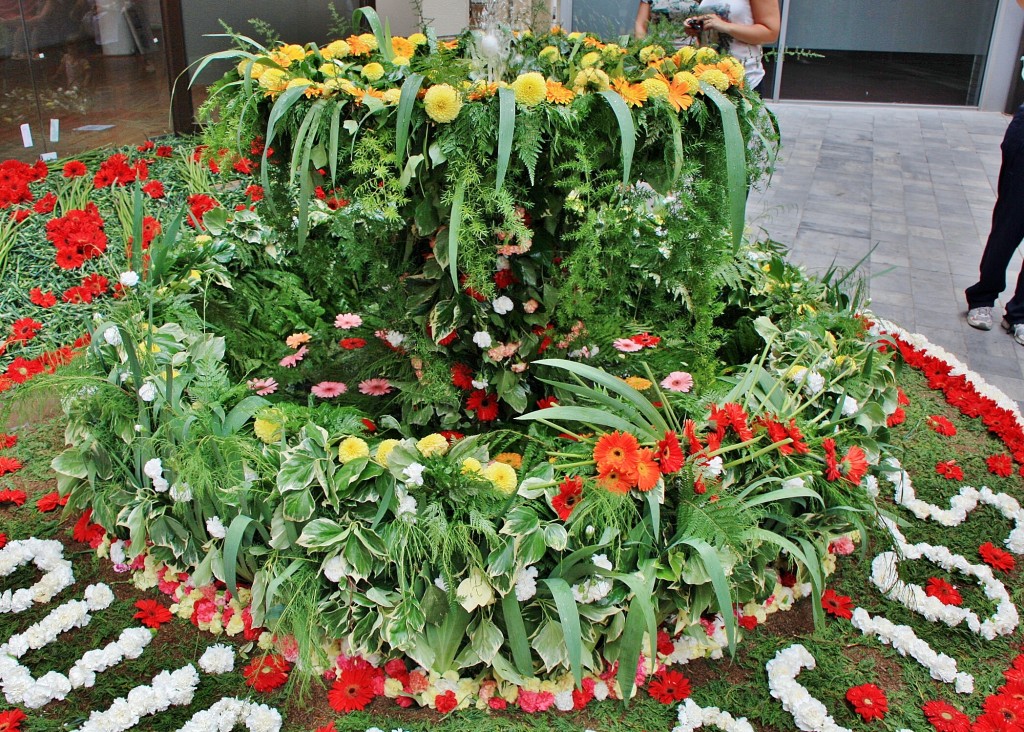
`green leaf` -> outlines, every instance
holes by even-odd
[[[498,89],[499,105],[499,121],[496,182],[496,192],[500,192],[503,186],[511,154],[515,127],[516,105],[514,91],[506,86]]]
[[[331,114],[331,120],[329,132],[328,153],[328,160],[332,183],[336,183],[338,156],[338,147],[340,131],[340,118],[343,108],[343,104],[337,103],[334,107]]]
[[[456,291],[459,291],[457,262],[459,243],[459,236],[461,232],[464,198],[465,200],[466,184],[465,179],[460,179],[456,187],[453,201],[450,221],[447,253],[452,281]]]
[[[621,158],[623,169],[623,184],[629,184],[631,168],[636,142],[636,132],[632,114],[622,97],[610,89],[598,93],[607,101],[613,112],[619,125],[621,145]]]
[[[232,596],[237,596],[236,575],[236,569],[239,552],[247,534],[251,536],[253,532],[249,530],[254,528],[254,521],[251,517],[240,514],[233,519],[225,536],[223,552],[224,563],[225,583]],[[248,550],[248,545],[244,548]]]
[[[626,617],[623,633],[619,641],[618,670],[617,677],[624,700],[628,703],[635,685],[636,670],[638,664],[645,627],[644,614],[640,605],[640,595],[635,595],[630,604]]]
[[[297,541],[300,546],[313,549],[322,549],[344,541],[349,536],[349,529],[328,518],[317,518],[307,523]]]
[[[225,433],[221,436],[228,436],[234,434],[245,425],[260,408],[271,403],[262,397],[253,395],[242,399],[228,414],[223,424]]]
[[[267,124],[266,141],[261,160],[261,183],[265,189],[270,190],[268,159],[268,152],[278,132],[278,123],[282,120],[289,110],[303,95],[308,84],[287,89],[278,97],[271,109]]]
[[[542,419],[551,422],[559,422],[560,420],[580,422],[586,424],[602,425],[613,429],[632,433],[640,430],[643,436],[653,439],[656,435],[649,427],[642,430],[635,424],[604,410],[590,407],[568,407],[556,406],[527,413],[515,419],[523,421]]]
[[[516,668],[522,676],[533,677],[533,664],[528,637],[519,602],[513,591],[502,598],[502,608],[505,626],[508,637],[508,644],[511,650]]]
[[[422,155],[413,155],[407,160],[401,176],[399,180],[399,186],[403,189],[408,186],[412,179],[416,177],[416,172],[419,165],[423,162],[424,158]]]
[[[355,12],[353,16],[357,21],[361,15],[367,22],[378,43],[379,51],[386,61],[392,62],[394,58],[394,52],[391,42],[390,35],[382,24],[377,12],[371,7],[360,7]]]
[[[310,490],[306,489],[301,491],[291,492],[285,495],[282,500],[283,513],[283,517],[290,521],[297,522],[306,521],[312,516],[315,511],[316,506]]]
[[[396,164],[400,165],[404,157],[412,114],[419,90],[424,79],[423,75],[414,73],[409,76],[402,85],[397,111],[396,124]]]
[[[731,598],[731,590],[719,556],[715,549],[708,543],[700,539],[686,538],[678,543],[689,546],[696,550],[711,581],[715,594],[718,610],[724,619],[726,635],[731,653],[735,653],[736,633],[736,621]]]
[[[566,648],[576,687],[580,688],[582,681],[582,636],[578,609],[570,587],[563,579],[555,578],[547,578],[542,581],[549,589],[554,599],[563,633]],[[634,661],[633,668],[635,673],[636,662]]]
[[[734,250],[738,250],[741,244],[745,219],[745,212],[747,193],[745,146],[735,105],[717,89],[702,82],[701,88],[705,95],[715,103],[721,114],[726,153],[727,178],[729,193],[731,226]]]
[[[492,661],[499,651],[504,640],[504,637],[499,628],[485,616],[481,615],[477,626],[470,634],[471,647],[484,664],[490,665]]]

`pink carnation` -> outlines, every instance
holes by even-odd
[[[303,345],[296,351],[281,359],[279,363],[281,367],[290,368],[295,366],[298,362],[302,361],[308,350],[307,346]]]
[[[358,387],[359,392],[365,395],[376,396],[382,396],[392,392],[392,387],[386,378],[374,378],[361,381]]]
[[[329,399],[344,394],[347,390],[347,385],[341,382],[324,381],[314,385],[311,389],[311,393],[320,398]]]
[[[842,536],[829,543],[828,550],[831,554],[844,556],[852,554],[856,548],[851,538],[847,536]]]
[[[613,347],[621,352],[627,353],[639,351],[643,349],[642,345],[629,338],[619,338],[613,342]]]
[[[337,314],[334,324],[336,328],[347,330],[359,327],[363,323],[362,319],[359,315],[352,313]]]
[[[522,710],[528,713],[544,712],[554,704],[554,695],[549,692],[532,692],[524,690],[520,691],[517,702]]]
[[[686,372],[676,371],[671,373],[659,383],[662,387],[670,391],[682,393],[686,393],[690,391],[693,385],[693,379],[692,375]]]

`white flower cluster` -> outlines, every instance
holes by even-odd
[[[883,643],[891,646],[903,656],[910,656],[929,671],[932,678],[941,682],[955,684],[956,692],[966,694],[974,693],[974,678],[969,674],[958,671],[956,660],[945,654],[936,653],[927,642],[917,636],[909,626],[895,624],[884,618],[871,616],[865,609],[857,607],[852,614],[852,625],[866,635],[873,635]]]
[[[139,658],[154,636],[153,632],[147,628],[134,627],[123,630],[117,640],[110,643],[102,649],[95,649],[85,652],[70,670],[68,677],[73,688],[92,687],[95,682],[95,675],[116,665],[125,659],[132,660]]]
[[[53,670],[36,680],[28,668],[16,661],[30,650],[40,649],[53,642],[62,633],[88,624],[92,618],[89,613],[105,609],[113,602],[114,595],[105,584],[95,584],[86,588],[84,601],[74,600],[63,603],[22,633],[12,635],[0,648],[0,686],[9,704],[22,704],[30,708],[39,708],[56,699],[64,699],[73,687],[72,681],[65,675]]]
[[[31,562],[44,574],[32,587],[19,589],[15,591],[9,590],[0,593],[0,614],[24,612],[35,603],[47,603],[61,591],[74,583],[74,577],[71,562],[64,558],[62,545],[58,541],[27,538],[29,539],[9,541],[0,551],[0,577],[8,576],[22,566]]]
[[[589,604],[603,600],[612,590],[612,580],[599,576],[592,576],[581,583],[575,584],[571,587],[573,596],[578,603]],[[604,554],[597,554],[592,557],[591,561],[597,567],[609,571],[613,570],[611,563]]]
[[[754,732],[753,728],[745,718],[734,719],[731,714],[716,707],[701,707],[688,697],[679,707],[678,718],[678,723],[671,732],[691,732],[705,726],[713,726],[725,732]]]
[[[162,462],[160,458],[152,458],[145,463],[143,469],[143,473],[152,480],[154,491],[161,492],[166,492],[169,487],[168,481],[164,478]]]
[[[803,645],[795,644],[779,651],[766,665],[770,695],[779,700],[786,711],[791,714],[798,729],[808,732],[852,732],[847,728],[838,725],[828,712],[824,704],[812,696],[807,689],[795,680],[803,669],[815,669],[816,661]]]
[[[154,677],[150,685],[141,685],[134,688],[124,697],[117,698],[106,711],[93,711],[77,732],[122,732],[133,727],[143,718],[166,710],[171,706],[182,706],[190,704],[199,683],[199,675],[194,666],[190,664],[173,672],[163,671]]]
[[[233,672],[234,667],[235,657],[234,651],[232,647],[224,644],[216,644],[209,647],[199,659],[199,666],[204,672],[215,675]]]
[[[523,569],[516,578],[515,587],[514,587],[517,601],[524,602],[530,599],[536,594],[537,588],[536,580],[538,576],[538,571],[536,567],[532,565]]]
[[[248,732],[278,732],[282,726],[282,716],[277,710],[264,704],[260,704],[231,697],[227,697],[220,700],[207,709],[196,713],[186,724],[179,728],[176,732],[220,732],[233,729],[240,723],[244,723]]]
[[[1018,613],[1003,583],[994,576],[990,567],[971,563],[963,556],[954,554],[946,547],[929,545],[925,543],[908,544],[895,524],[882,516],[879,521],[893,534],[899,552],[885,552],[876,556],[872,563],[871,581],[885,597],[902,604],[931,621],[939,621],[951,627],[965,623],[970,630],[989,640],[1001,635],[1008,635],[1016,629],[1019,621]],[[957,571],[978,580],[986,596],[998,606],[993,616],[982,621],[975,612],[963,607],[943,604],[938,598],[927,596],[920,585],[904,582],[899,578],[897,569],[901,554],[903,559],[914,560],[923,558],[948,571]]]
[[[1014,523],[1014,528],[1003,544],[1014,554],[1024,554],[1024,512],[1017,500],[1005,493],[993,493],[987,486],[979,489],[969,486],[963,486],[957,495],[951,497],[949,510],[916,498],[910,477],[895,458],[889,458],[883,464],[884,475],[894,486],[894,500],[909,510],[919,519],[928,519],[948,527],[958,526],[965,521],[968,515],[976,509],[979,503],[994,507],[1006,518]]]

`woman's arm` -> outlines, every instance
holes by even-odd
[[[640,39],[647,36],[651,13],[651,7],[649,2],[640,1],[634,25],[634,34],[636,38]],[[1024,2],[1024,0],[1019,0],[1020,2]]]
[[[778,0],[750,0],[751,9],[754,23],[749,25],[732,23],[724,20],[716,14],[712,14],[696,17],[704,21],[703,29],[708,30],[714,30],[732,37],[741,42],[753,45],[760,45],[773,42],[778,39],[781,21],[779,4]]]

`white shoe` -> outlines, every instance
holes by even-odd
[[[1002,327],[1013,336],[1014,340],[1020,345],[1024,346],[1024,323],[1010,324],[1004,316],[1001,322]]]
[[[967,322],[971,327],[982,330],[991,330],[993,326],[992,307],[978,307],[970,309],[967,314]]]

